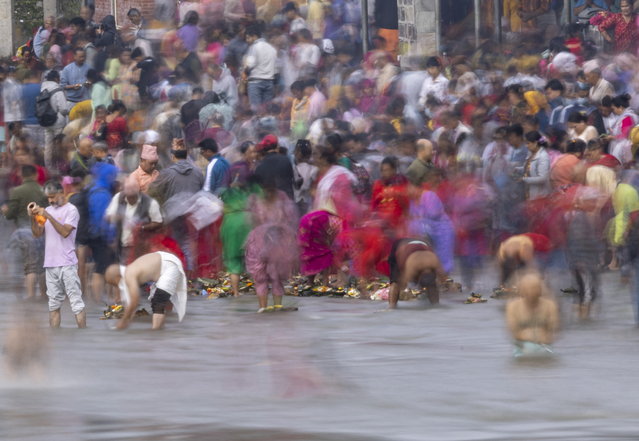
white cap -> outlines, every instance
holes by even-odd
[[[144,133],[144,144],[155,144],[159,142],[160,141],[160,137],[159,133],[153,130],[146,130]]]
[[[328,39],[323,39],[322,42],[322,51],[325,53],[330,54],[334,54],[335,50],[332,40]]]
[[[600,65],[598,61],[599,60],[589,60],[583,64],[583,72],[587,74],[600,69]]]

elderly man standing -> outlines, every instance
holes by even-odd
[[[586,79],[586,80],[591,87],[589,93],[589,98],[592,103],[600,104],[602,100],[605,96],[615,96],[615,90],[611,83],[604,79],[601,74],[601,69],[598,60],[591,60],[583,64],[583,69]]]
[[[131,173],[130,177],[136,181],[141,192],[143,193],[147,193],[148,189],[152,182],[156,180],[159,174],[157,167],[159,161],[159,157],[156,146],[145,144],[142,148],[139,165],[137,169]]]
[[[161,228],[163,220],[158,202],[154,199],[140,192],[140,188],[136,179],[130,176],[125,182],[122,192],[115,194],[106,210],[105,215],[108,221],[116,226],[116,245],[120,262],[127,263],[138,257],[134,251],[135,242],[139,242],[144,246],[144,238],[147,233],[151,233]],[[138,232],[142,237],[135,237]]]
[[[35,237],[45,236],[45,249],[44,266],[46,274],[47,295],[49,299],[49,313],[50,327],[55,328],[60,328],[61,316],[60,309],[65,296],[69,297],[72,311],[75,315],[76,323],[79,328],[86,327],[85,305],[82,299],[81,286],[77,268],[78,262],[75,247],[75,241],[76,231],[79,219],[79,212],[75,206],[67,202],[61,184],[57,182],[50,182],[44,187],[44,192],[48,199],[50,205],[46,209],[38,206],[29,210],[32,231]]]

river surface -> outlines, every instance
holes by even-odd
[[[110,330],[114,320],[99,320],[102,307],[90,305],[87,330],[76,330],[68,304],[63,308],[62,329],[52,333],[47,328],[46,303],[31,305],[49,341],[50,354],[43,379],[0,377],[0,440],[92,440],[346,441],[471,440],[639,440],[639,330],[635,327],[628,288],[619,284],[618,272],[603,276],[605,289],[595,318],[586,324],[571,319],[569,299],[561,298],[563,322],[553,360],[514,361],[503,318],[504,301],[491,299],[486,304],[462,304],[467,294],[444,294],[440,308],[426,308],[418,302],[401,302],[398,311],[384,312],[384,303],[351,299],[285,297],[285,304],[300,306],[300,311],[258,315],[255,296],[219,299],[190,298],[183,323],[170,315],[164,331],[151,332],[149,320],[138,320],[124,333]],[[0,312],[0,342],[4,341],[17,303],[13,295],[5,291]],[[482,282],[485,290],[492,285],[493,276],[487,271]]]

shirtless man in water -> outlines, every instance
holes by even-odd
[[[559,325],[559,312],[555,300],[542,296],[544,288],[542,280],[537,273],[529,273],[522,276],[519,285],[519,291],[520,297],[508,302],[506,309],[506,317],[507,325],[515,342],[516,346],[520,347],[526,344],[543,345],[551,345],[555,339],[555,334]]]
[[[174,305],[180,321],[185,313],[187,282],[182,263],[175,255],[165,252],[155,252],[141,256],[127,266],[111,265],[105,273],[106,283],[119,287],[121,296],[126,303],[125,314],[115,327],[119,329],[126,329],[135,313],[139,302],[139,287],[148,282],[155,282],[156,288],[151,297],[152,319],[152,330],[158,330],[164,326],[166,305],[170,302]]]
[[[400,239],[394,243],[388,260],[390,268],[389,309],[395,309],[401,293],[410,282],[418,282],[422,288],[426,288],[429,301],[433,304],[439,304],[439,294],[437,284],[438,277],[443,282],[447,277],[438,258],[429,245],[418,239]]]

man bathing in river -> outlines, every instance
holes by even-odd
[[[135,313],[139,302],[139,292],[140,286],[148,282],[155,282],[155,289],[150,296],[152,312],[152,330],[158,330],[164,326],[167,303],[172,302],[181,322],[186,309],[187,287],[187,280],[182,263],[175,255],[161,251],[142,255],[127,266],[110,265],[105,275],[106,282],[120,288],[120,294],[126,305],[124,315],[115,327],[119,329],[126,329]]]
[[[559,312],[556,302],[552,299],[543,296],[544,285],[538,273],[528,273],[521,277],[518,289],[520,297],[509,302],[506,308],[506,317],[507,325],[515,342],[515,356],[531,353],[550,352],[547,346],[553,343],[559,323]]]
[[[405,289],[408,283],[418,282],[422,288],[426,288],[429,301],[433,304],[439,304],[439,294],[437,284],[437,278],[443,281],[447,277],[438,258],[429,245],[418,239],[399,239],[393,245],[388,259],[390,270],[389,309],[396,308],[400,293]]]

